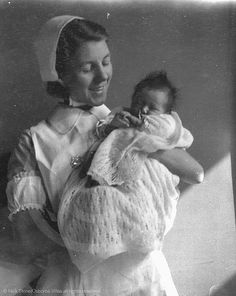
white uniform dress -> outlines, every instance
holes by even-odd
[[[9,182],[7,188],[8,203],[10,212],[10,218],[16,213],[20,211],[30,209],[47,210],[52,220],[56,219],[62,191],[68,178],[72,171],[72,167],[74,163],[78,163],[84,154],[93,143],[95,139],[95,128],[98,121],[108,115],[110,111],[105,105],[94,107],[88,111],[64,105],[58,105],[54,111],[47,120],[42,122],[23,133],[20,138],[19,143],[12,155],[9,164]],[[39,281],[38,289],[45,290],[50,295],[77,295],[74,291],[80,283],[80,272],[73,266],[66,252],[63,254],[50,254],[43,275]],[[8,254],[9,246],[14,245],[14,242],[8,241],[1,245],[1,251],[4,262],[0,262],[0,290],[9,291],[9,295],[14,295],[14,291],[19,291],[24,288],[27,283],[42,273],[41,268],[38,268],[37,264],[19,264],[19,259],[16,254],[11,259]],[[60,289],[57,293],[54,289]]]
[[[164,236],[171,227],[176,213],[176,207],[179,196],[179,192],[177,188],[179,181],[178,177],[170,173],[168,169],[156,160],[148,158],[147,155],[160,149],[170,149],[176,147],[188,148],[192,143],[193,138],[190,132],[184,128],[177,114],[173,112],[170,116],[166,114],[156,116],[155,114],[146,117],[148,124],[146,128],[140,130],[132,128],[115,130],[101,143],[94,157],[88,173],[102,185],[96,186],[87,186],[88,177],[82,180],[78,178],[79,171],[74,171],[69,180],[61,201],[58,214],[59,229],[73,261],[81,272],[81,286],[86,290],[91,289],[95,291],[93,295],[101,295],[105,296],[116,295],[134,295],[157,296],[163,295],[174,296],[178,295],[170,275],[169,269],[161,250]]]

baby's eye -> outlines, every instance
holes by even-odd
[[[155,111],[160,111],[160,110],[159,106],[154,105],[150,105],[150,110]]]

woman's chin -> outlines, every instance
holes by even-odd
[[[102,96],[96,95],[98,96],[94,96],[91,100],[93,106],[99,106],[105,103],[106,99],[106,96],[104,95],[100,95]]]

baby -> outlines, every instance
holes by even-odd
[[[187,130],[182,128],[181,122],[176,112],[172,112],[176,101],[176,89],[169,80],[165,72],[161,71],[152,72],[137,84],[133,94],[130,108],[124,108],[119,114],[125,122],[127,126],[134,127],[132,120],[130,120],[130,113],[140,119],[142,124],[135,128],[139,131],[143,131],[151,135],[156,135],[169,142],[169,147],[164,147],[167,149],[174,148],[171,146],[186,148],[192,144],[192,136]],[[108,160],[103,159],[100,154],[97,154],[97,161],[93,161],[92,168],[89,170],[93,157],[99,146],[104,140],[114,129],[110,124],[116,114],[112,113],[106,119],[99,122],[97,126],[97,133],[99,140],[96,141],[89,150],[84,157],[84,160],[80,168],[80,178],[84,178],[87,174],[93,177],[94,180],[89,179],[87,185],[90,186],[98,184],[95,180],[99,178],[99,184],[104,184],[104,180],[101,180],[98,175],[101,173],[101,163]],[[123,143],[124,146],[129,144],[123,139],[127,137],[127,131],[122,130],[122,132],[116,132],[116,134],[120,134],[120,139],[118,135],[115,136],[118,142]],[[105,144],[100,148],[100,152],[111,154],[112,151],[108,152]],[[177,143],[177,141],[185,141],[187,137],[188,145],[184,147],[186,143]],[[108,167],[104,168],[106,177],[108,172]],[[126,175],[124,170],[122,171],[123,177]],[[117,143],[118,145],[115,150],[121,146]],[[109,181],[107,185],[112,185]],[[110,140],[107,141],[111,144],[112,144]]]
[[[186,149],[192,144],[193,138],[190,132],[183,127],[180,119],[176,112],[172,111],[176,100],[176,90],[169,80],[165,72],[152,72],[136,85],[129,110],[120,112],[126,118],[129,128],[116,129],[111,132],[109,124],[114,117],[113,113],[98,126],[97,131],[100,140],[95,143],[86,156],[85,164],[78,171],[82,171],[85,177],[80,181],[75,177],[70,191],[66,190],[60,206],[58,217],[59,229],[67,247],[72,251],[73,255],[82,253],[104,259],[121,252],[132,251],[146,253],[161,249],[163,238],[172,225],[176,211],[176,205],[179,195],[177,187],[180,178],[171,174],[166,167],[154,159],[149,158],[148,155],[159,150],[171,149],[177,147]],[[129,114],[139,117],[142,123],[139,127],[132,127],[132,122]],[[104,137],[108,130],[110,135]],[[93,183],[87,182],[92,179]],[[78,266],[82,267],[81,261]]]
[[[193,138],[189,131],[183,128],[181,121],[177,113],[173,111],[176,99],[176,89],[169,80],[165,72],[161,71],[153,72],[148,75],[136,85],[133,95],[130,108],[126,108],[119,113],[127,121],[127,126],[132,127],[133,125],[130,119],[130,113],[135,116],[141,119],[142,124],[134,129],[120,129],[108,136],[109,140],[104,138],[113,130],[109,125],[115,115],[111,114],[104,120],[98,124],[97,131],[99,139],[90,149],[85,156],[80,172],[83,178],[86,174],[90,176],[100,184],[107,185],[119,185],[129,178],[135,179],[140,169],[140,164],[138,160],[138,165],[134,162],[134,158],[142,158],[148,154],[157,150],[170,149],[176,147],[187,148],[192,144]],[[131,151],[136,151],[136,157]],[[99,146],[99,153],[95,153]],[[98,183],[92,182],[93,185]],[[148,147],[147,143],[151,144]]]

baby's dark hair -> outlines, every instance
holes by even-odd
[[[154,71],[150,73],[135,86],[133,95],[132,96],[132,104],[134,104],[136,99],[139,94],[141,94],[144,89],[157,90],[166,90],[168,93],[168,98],[167,113],[171,112],[175,106],[177,97],[177,89],[168,78],[166,72],[162,70],[160,71]]]

